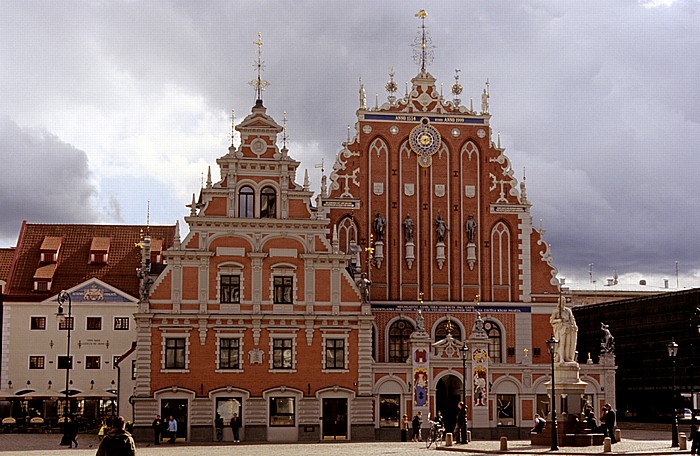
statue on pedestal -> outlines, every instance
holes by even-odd
[[[378,212],[375,217],[373,222],[375,237],[377,242],[383,241],[385,225],[386,225],[386,219]]]
[[[473,244],[475,243],[475,239],[476,227],[477,225],[474,219],[473,215],[469,215],[465,225],[465,227],[467,234],[467,240],[468,244]]]
[[[407,215],[403,222],[405,242],[407,243],[409,242],[413,242],[414,238],[413,232],[414,228],[414,223],[410,215]]]
[[[441,215],[438,215],[435,222],[436,226],[436,232],[437,242],[440,243],[444,243],[444,239],[446,231],[446,224],[444,220],[442,219]]]
[[[550,318],[550,322],[553,328],[555,338],[557,338],[559,342],[555,359],[560,363],[571,362],[576,362],[576,348],[578,327],[577,327],[573,313],[570,308],[566,307],[563,303],[563,297],[561,297],[557,308],[555,309]]]

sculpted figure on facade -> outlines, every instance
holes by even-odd
[[[356,282],[356,284],[360,290],[361,300],[362,303],[365,304],[370,302],[369,288],[372,282],[367,278],[367,274],[363,272],[360,277]]]
[[[603,336],[601,342],[601,353],[605,354],[606,353],[614,353],[615,344],[614,342],[614,338],[611,333],[608,325],[601,322],[601,331],[603,332]]]
[[[384,232],[386,224],[386,220],[380,213],[376,213],[373,224],[375,237],[376,241],[383,241],[384,236]]]
[[[476,227],[477,227],[476,221],[474,219],[473,215],[470,214],[465,224],[465,227],[467,235],[468,243],[473,245],[475,242]]]
[[[407,215],[403,222],[405,242],[407,243],[409,242],[413,242],[414,238],[414,223],[410,215]]]
[[[573,313],[570,308],[566,307],[561,297],[559,305],[554,311],[550,318],[550,322],[553,328],[554,334],[559,341],[557,348],[556,358],[560,363],[569,362],[575,362],[576,352],[577,336],[578,328]]]
[[[435,223],[436,225],[436,230],[437,242],[439,243],[443,243],[444,241],[446,230],[446,224],[441,215],[438,215]]]

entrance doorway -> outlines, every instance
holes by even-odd
[[[348,423],[348,400],[345,398],[323,398],[323,418],[322,422],[323,426],[323,440],[346,440],[348,437],[347,429]]]
[[[188,412],[188,399],[162,399],[161,404],[161,417],[167,422],[172,415],[177,421],[177,429],[176,438],[179,439],[187,440]]]
[[[456,375],[449,375],[440,379],[436,386],[436,403],[435,405],[436,411],[440,411],[444,420],[446,432],[451,432],[455,429],[458,403],[462,400],[462,382]]]

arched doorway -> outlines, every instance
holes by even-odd
[[[457,405],[462,399],[462,381],[455,375],[447,375],[439,380],[436,386],[436,397],[435,401],[436,407],[436,411],[440,411],[444,419],[446,432],[453,432],[456,422]]]

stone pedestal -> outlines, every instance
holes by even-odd
[[[415,245],[413,241],[410,241],[405,243],[405,259],[407,266],[409,270],[412,268],[413,263],[415,259]]]
[[[572,422],[574,417],[582,413],[582,408],[581,399],[585,393],[586,383],[580,380],[579,375],[579,365],[575,362],[561,363],[555,365],[555,377],[556,409],[558,422],[565,426],[565,423]],[[551,381],[546,383],[551,398],[551,392],[552,386]]]
[[[383,241],[376,241],[374,246],[375,248],[374,257],[375,263],[377,268],[380,269],[383,261],[384,257],[383,249],[384,245]]]
[[[444,242],[438,242],[436,245],[437,251],[436,255],[436,259],[438,266],[439,269],[442,269],[444,265],[445,259],[445,246]]]
[[[474,243],[470,243],[468,244],[467,245],[467,260],[468,266],[470,270],[473,270],[476,260],[476,248]]]

